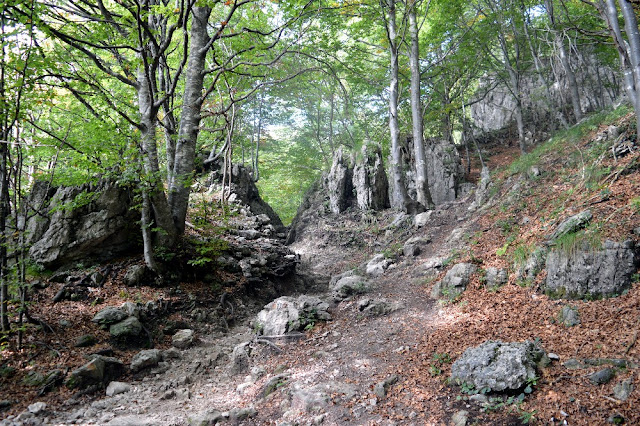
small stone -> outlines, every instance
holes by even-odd
[[[222,413],[217,410],[211,410],[206,412],[187,417],[187,423],[191,426],[208,426],[217,424],[225,419]]]
[[[581,323],[579,314],[578,309],[572,306],[566,305],[562,309],[559,315],[559,321],[566,327],[572,327],[577,325]]]
[[[0,411],[3,411],[11,407],[12,404],[11,401],[7,400],[0,400]]]
[[[469,397],[469,401],[473,402],[477,404],[482,405],[488,403],[488,398],[486,395],[482,394],[476,394]]]
[[[429,211],[417,214],[414,219],[414,226],[418,228],[426,226],[431,217],[433,213],[432,209]]]
[[[606,368],[591,374],[588,377],[590,382],[595,385],[599,385],[608,383],[615,375],[615,371],[611,368]]]
[[[241,421],[257,416],[257,411],[252,407],[245,408],[240,408],[232,409],[229,414],[229,418],[233,421]]]
[[[451,421],[452,421],[453,426],[466,426],[468,419],[469,412],[464,410],[463,410],[456,412],[452,417]]]
[[[559,355],[558,355],[554,353],[548,353],[548,358],[552,361],[559,361],[560,359]]]
[[[572,358],[563,363],[563,365],[566,369],[573,370],[584,368],[584,366],[579,360]]]
[[[123,320],[127,317],[127,313],[122,310],[122,309],[114,307],[108,307],[103,309],[96,314],[92,320],[92,322],[96,323],[102,326],[108,326],[119,322]]]
[[[95,345],[97,341],[96,337],[90,334],[86,334],[77,338],[74,345],[76,347],[87,347]]]
[[[160,397],[160,400],[167,400],[172,399],[176,397],[176,393],[175,390],[172,389],[167,391]]]
[[[170,348],[164,351],[163,352],[163,359],[167,360],[172,359],[181,359],[182,355],[180,351],[176,348]]]
[[[28,412],[36,415],[39,414],[43,412],[47,409],[47,404],[43,402],[37,402],[28,406]]]
[[[634,388],[632,383],[632,379],[630,378],[616,384],[613,390],[615,398],[621,401],[626,401],[630,395]]]
[[[162,352],[157,349],[152,349],[148,350],[144,350],[135,355],[132,360],[130,367],[132,371],[136,372],[147,367],[156,366],[162,359]]]
[[[194,334],[193,330],[189,329],[182,329],[184,330],[179,330],[173,335],[172,340],[172,345],[177,348],[184,349],[188,348],[192,344],[194,340]]]
[[[133,317],[129,317],[122,321],[112,325],[109,330],[112,337],[117,338],[123,338],[134,337],[138,336],[142,333],[143,329],[142,325],[136,317],[132,316]]]
[[[111,381],[107,387],[106,391],[106,395],[111,397],[119,394],[129,392],[131,389],[131,385],[123,382]]]

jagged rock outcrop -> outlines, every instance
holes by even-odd
[[[240,203],[248,207],[253,216],[266,215],[270,220],[272,225],[278,232],[282,232],[284,228],[282,221],[270,205],[263,200],[260,195],[251,173],[247,168],[239,164],[233,164],[231,171],[231,193],[228,200]],[[208,165],[211,170],[207,184],[211,190],[217,190],[222,183],[223,175],[223,163],[220,161]]]
[[[49,187],[47,182],[37,181],[34,186],[26,203],[28,207],[22,216],[21,221],[26,220],[26,230],[27,242],[31,247],[29,253],[32,260],[49,268],[67,265],[73,262],[88,259],[105,260],[133,249],[139,245],[139,230],[135,223],[139,220],[139,214],[133,208],[133,197],[131,191],[105,179],[100,182],[74,186]]]
[[[606,240],[601,248],[593,248],[587,243],[582,244],[574,250],[568,251],[560,249],[551,250],[546,259],[547,277],[542,286],[542,290],[553,297],[574,299],[610,297],[620,294],[631,286],[632,276],[637,271],[638,261],[637,250],[634,242],[630,240],[620,243]]]
[[[331,211],[335,214],[339,214],[348,208],[352,204],[353,196],[353,170],[351,166],[350,161],[343,153],[342,148],[339,148],[335,153],[333,159],[333,163],[327,179],[329,195],[329,203]]]
[[[537,378],[536,368],[546,357],[546,353],[534,343],[529,341],[509,343],[498,341],[488,341],[478,346],[467,349],[463,354],[451,367],[451,380],[456,383],[474,387],[479,392],[486,389],[497,392],[508,390],[516,390],[525,386],[528,381]]]
[[[434,298],[441,298],[454,299],[462,293],[466,288],[470,281],[471,275],[475,272],[477,268],[474,264],[468,263],[460,263],[453,266],[447,273],[444,278],[435,284],[430,295]]]
[[[374,147],[366,145],[362,147],[362,160],[356,163],[353,172],[353,187],[355,192],[358,207],[362,210],[372,210],[379,211],[390,207],[389,194],[389,185],[387,176],[384,167],[381,148],[379,145]]]
[[[457,149],[453,143],[441,140],[431,140],[427,142],[426,150],[427,172],[432,201],[437,205],[456,200],[458,195],[460,184],[463,180],[464,172]]]

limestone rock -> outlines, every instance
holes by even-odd
[[[486,269],[485,283],[488,288],[496,288],[502,286],[508,282],[508,274],[506,269],[501,268],[490,267]]]
[[[150,349],[141,351],[135,355],[132,359],[131,363],[130,368],[134,373],[148,367],[156,366],[162,359],[162,352],[157,349]]]
[[[400,304],[396,302],[390,302],[384,299],[371,299],[365,298],[358,303],[358,310],[362,312],[367,315],[374,316],[380,316],[388,314],[397,310],[400,308]]]
[[[35,214],[27,223],[27,244],[31,245],[29,255],[34,261],[49,268],[60,266],[85,259],[93,259],[105,260],[132,249],[137,245],[139,230],[136,225],[139,215],[133,208],[133,195],[129,189],[122,188],[111,182],[104,180],[94,184],[86,184],[79,186],[49,188],[48,182],[36,181],[26,205],[35,209]]]
[[[144,265],[133,265],[128,268],[126,273],[124,277],[124,284],[127,286],[135,286],[139,285],[142,281],[147,271],[147,267]]]
[[[519,267],[517,273],[517,278],[522,281],[533,282],[537,275],[544,269],[548,252],[547,248],[540,247],[536,247],[528,257],[524,264]]]
[[[459,185],[464,175],[464,171],[461,162],[456,146],[452,142],[441,140],[431,140],[427,142],[425,155],[427,160],[428,181],[432,199],[435,204],[438,205],[455,200],[458,194],[459,189]]]
[[[29,413],[31,413],[36,415],[40,414],[45,411],[46,411],[47,407],[47,403],[39,401],[29,405],[27,409]]]
[[[427,225],[433,213],[433,209],[428,211],[417,214],[414,218],[414,226],[418,228],[423,227]]]
[[[132,316],[127,318],[124,320],[115,324],[111,325],[109,330],[112,337],[118,339],[123,339],[134,338],[140,336],[143,330],[142,324],[140,322],[137,318]]]
[[[379,145],[374,148],[366,145],[362,146],[362,160],[356,163],[353,172],[353,186],[356,196],[358,207],[362,210],[372,210],[379,211],[390,207],[389,196],[389,185],[383,162],[381,147]]]
[[[547,257],[547,278],[541,289],[546,293],[553,297],[577,299],[578,298],[591,298],[610,297],[620,294],[631,286],[632,276],[637,270],[638,261],[635,244],[632,240],[621,243],[606,241],[601,249],[594,249],[585,243],[574,251],[567,253],[561,250],[552,250]]]
[[[335,282],[331,287],[331,293],[334,300],[343,300],[353,295],[360,294],[367,292],[369,288],[369,284],[366,279],[358,275],[350,275],[342,278]]]
[[[559,320],[564,326],[568,327],[572,327],[581,323],[578,310],[574,307],[567,305],[562,308],[562,309],[559,315]]]
[[[470,281],[470,277],[477,269],[475,265],[468,263],[460,263],[453,266],[447,273],[443,279],[435,284],[432,290],[431,296],[434,298],[439,298],[444,297],[448,299],[454,299],[465,290]]]
[[[74,344],[74,347],[87,347],[95,345],[97,341],[96,337],[90,334],[84,334],[86,335],[79,336],[76,340]]]
[[[458,384],[466,383],[479,391],[487,388],[491,391],[499,392],[507,390],[517,390],[526,385],[527,381],[536,377],[536,366],[546,353],[531,341],[508,343],[497,341],[488,341],[478,346],[467,349],[459,359],[451,367],[451,379]]]
[[[244,372],[249,369],[250,359],[250,355],[251,349],[248,342],[247,342],[236,345],[233,350],[230,361],[230,368],[231,374],[239,374]]]
[[[316,297],[303,295],[295,298],[285,296],[277,299],[266,305],[262,311],[258,313],[257,322],[263,335],[282,335],[287,333],[304,329],[307,325],[319,320],[325,321],[331,319],[331,315],[327,311],[329,307],[327,303]]]
[[[423,250],[425,246],[431,242],[431,238],[427,237],[416,236],[411,238],[405,242],[403,248],[403,252],[406,257],[416,256],[420,254]]]
[[[353,197],[352,170],[350,166],[349,161],[343,153],[342,148],[339,148],[334,154],[332,166],[328,176],[329,201],[331,210],[334,214],[338,214],[347,209]]]
[[[111,397],[120,394],[128,392],[131,390],[131,385],[123,382],[111,381],[107,387],[106,391],[106,395]]]
[[[615,385],[613,390],[615,398],[621,401],[626,401],[629,397],[634,388],[631,377]]]
[[[387,268],[391,265],[392,261],[384,256],[384,254],[377,254],[367,263],[366,268],[366,274],[375,277],[381,276]]]
[[[591,220],[593,216],[590,210],[586,210],[566,219],[558,225],[554,232],[547,238],[551,241],[555,240],[563,236],[577,231],[584,228]]]
[[[189,426],[211,426],[220,423],[225,420],[225,416],[221,412],[217,410],[208,410],[208,411],[190,416],[186,419]]]
[[[194,331],[190,329],[184,329],[176,331],[172,338],[172,345],[177,348],[184,349],[188,348],[192,344],[194,340]]]
[[[77,369],[72,372],[70,377],[66,383],[67,387],[71,389],[78,388],[84,388],[90,385],[97,384],[102,384],[105,372],[105,361],[99,358],[95,358],[88,363]]]
[[[589,380],[592,384],[597,385],[605,384],[611,381],[615,375],[615,370],[608,367],[590,374],[588,377]]]
[[[96,314],[92,320],[92,322],[96,323],[102,326],[109,326],[113,324],[117,323],[127,318],[127,313],[120,308],[112,307],[108,307],[103,309]]]

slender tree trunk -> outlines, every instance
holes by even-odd
[[[522,108],[522,96],[520,86],[519,76],[509,57],[509,50],[504,35],[501,31],[498,36],[504,60],[505,67],[508,73],[512,94],[514,98],[515,104],[514,112],[516,119],[518,133],[518,137],[521,154],[526,153],[526,149]]]
[[[10,331],[10,326],[8,310],[9,289],[7,272],[7,240],[6,223],[9,212],[9,204],[8,189],[9,177],[7,168],[8,146],[8,142],[10,135],[10,122],[8,109],[4,105],[0,105],[0,136],[2,139],[0,143],[0,324],[2,331],[6,332]],[[5,34],[5,17],[1,16],[0,31],[1,58],[0,56],[0,99],[3,104],[7,99],[6,76],[6,53],[4,40]]]
[[[193,17],[190,34],[191,42],[186,74],[183,101],[183,109],[180,121],[176,146],[176,153],[171,185],[169,189],[169,201],[173,222],[179,234],[184,232],[187,209],[195,163],[195,152],[201,117],[201,110],[203,101],[202,94],[204,83],[204,77],[205,61],[209,39],[207,31],[207,23],[212,10],[208,7],[194,7],[192,13]]]
[[[138,73],[138,104],[140,115],[141,146],[144,170],[149,186],[143,185],[143,191],[149,191],[150,202],[153,210],[153,218],[155,222],[155,226],[160,228],[160,232],[156,232],[156,244],[170,246],[175,242],[176,231],[160,176],[156,139],[157,121],[157,108],[153,104],[150,84],[147,74],[142,67]],[[152,247],[145,247],[145,251],[151,251]]]
[[[396,19],[396,7],[395,0],[388,0],[388,6],[387,29],[389,42],[390,60],[390,84],[389,89],[390,93],[389,104],[389,123],[391,143],[391,160],[392,180],[393,184],[391,201],[394,208],[406,211],[410,200],[405,186],[402,168],[399,138],[398,111],[398,100],[399,96],[398,89],[398,77],[399,73],[398,54],[397,28]]]
[[[631,63],[634,86],[633,94],[635,97],[635,109],[637,132],[637,140],[640,140],[640,33],[636,14],[631,3],[627,0],[618,0],[624,18],[625,26],[625,30],[628,40],[628,46],[629,58]],[[611,2],[614,0],[607,0]]]
[[[410,55],[411,83],[411,99],[412,121],[415,163],[415,180],[417,197],[417,202],[421,204],[428,209],[433,208],[433,203],[429,188],[423,131],[423,121],[420,94],[421,94],[420,83],[419,50],[419,45],[417,21],[416,17],[415,2],[409,11],[409,29],[411,40]]]

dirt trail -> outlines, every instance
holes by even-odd
[[[336,274],[367,260],[382,247],[400,248],[403,241],[412,236],[427,236],[432,240],[417,257],[399,256],[382,276],[371,279],[372,290],[366,294],[340,303],[332,308],[333,321],[317,325],[300,341],[291,343],[277,342],[278,351],[268,345],[253,342],[249,370],[233,375],[229,367],[231,354],[235,345],[254,339],[249,319],[226,334],[201,335],[197,345],[180,353],[180,358],[168,360],[153,371],[135,376],[131,392],[68,405],[68,411],[56,413],[44,421],[49,424],[180,425],[196,421],[212,423],[218,414],[232,424],[292,424],[420,424],[421,420],[411,408],[400,405],[392,408],[406,422],[390,420],[388,410],[381,410],[380,402],[385,398],[375,386],[387,380],[392,383],[398,367],[418,346],[421,338],[441,321],[439,304],[429,296],[429,278],[438,274],[438,266],[458,248],[471,225],[463,220],[467,217],[467,201],[444,206],[433,212],[428,227],[416,229],[410,219],[374,241],[364,250],[357,244],[347,246],[338,238],[325,238],[324,233],[340,225],[347,234],[362,225],[358,222],[334,219],[318,225],[312,237],[292,248],[301,252],[306,268],[313,273]],[[358,302],[365,298],[386,300],[399,303],[400,309],[386,315],[368,316],[359,311]],[[388,216],[377,226],[386,226],[395,218]],[[274,391],[264,398],[265,389],[271,386]],[[398,381],[387,386],[402,385],[403,376]]]

